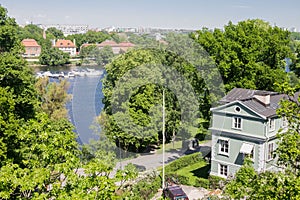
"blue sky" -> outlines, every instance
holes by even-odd
[[[259,18],[270,22],[270,24],[288,28],[295,27],[300,30],[300,0],[201,0],[104,0],[22,0],[1,0],[0,4],[8,9],[9,16],[16,18],[19,24],[31,23],[56,24],[87,24],[91,27],[97,27],[102,28],[111,26],[120,27],[149,27],[174,28],[201,29],[202,27],[215,28],[222,28],[230,20],[235,23],[241,20]]]

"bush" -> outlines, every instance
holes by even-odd
[[[225,181],[225,179],[217,176],[210,175],[208,178],[208,180],[210,184],[210,188],[213,189],[222,189]]]
[[[201,152],[196,153],[192,154],[191,154],[180,158],[167,165],[165,169],[167,173],[168,172],[172,172],[177,171],[177,170],[187,166],[193,164],[197,162],[203,161],[203,158]]]
[[[204,188],[209,189],[210,185],[210,183],[208,179],[201,178],[197,178],[196,181],[195,185],[194,186],[196,187],[200,187]]]

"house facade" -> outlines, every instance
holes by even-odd
[[[23,39],[21,42],[22,44],[25,48],[25,53],[23,53],[23,57],[38,57],[41,53],[41,46],[35,41],[37,40],[31,39]]]
[[[66,40],[60,39],[55,42],[54,40],[53,43],[53,47],[55,47],[62,51],[70,54],[70,56],[75,56],[76,54],[76,50],[75,41],[73,42],[70,40]]]
[[[277,140],[276,136],[280,128],[284,132],[288,125],[285,118],[280,118],[276,115],[276,111],[279,106],[280,99],[286,98],[286,95],[274,92],[234,88],[220,101],[221,105],[211,109],[212,113],[212,125],[210,129],[212,134],[211,165],[211,175],[219,176],[225,178],[233,176],[242,165],[245,157],[247,156],[252,159],[255,170],[259,172],[270,170],[279,170],[276,165],[276,159],[274,156],[274,152],[277,146]]]

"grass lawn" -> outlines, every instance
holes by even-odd
[[[181,150],[182,146],[182,141],[175,141],[174,143],[174,147],[172,142],[165,144],[165,151],[168,152],[176,150]],[[159,147],[159,149],[155,152],[158,154],[162,154],[162,143]],[[202,140],[204,141],[199,141],[199,144],[202,144],[207,142],[207,140]]]
[[[210,168],[210,164],[204,161],[201,161],[183,168],[182,168],[175,172],[179,175],[184,176],[189,178],[190,185],[195,185],[197,177],[199,177],[207,179],[208,177],[208,172]]]

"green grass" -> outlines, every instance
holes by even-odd
[[[180,150],[182,147],[182,141],[175,141],[174,143],[174,147],[172,142],[170,143],[165,144],[165,151],[168,152],[172,151],[173,150]],[[158,147],[161,147],[155,152],[158,154],[162,154],[162,144]]]
[[[177,171],[176,170],[176,174],[190,178],[189,179],[190,185],[196,185],[196,180],[198,177],[206,179],[208,178],[208,172],[210,168],[210,165],[204,161],[201,161],[183,168],[182,168]]]
[[[165,144],[165,152],[169,152],[179,150],[183,149],[182,148],[182,141],[175,141],[174,143],[174,147],[172,142]],[[159,149],[155,152],[158,154],[162,154],[162,143],[159,147]],[[202,144],[207,142],[207,140],[202,140],[204,141],[199,141],[199,144]]]

